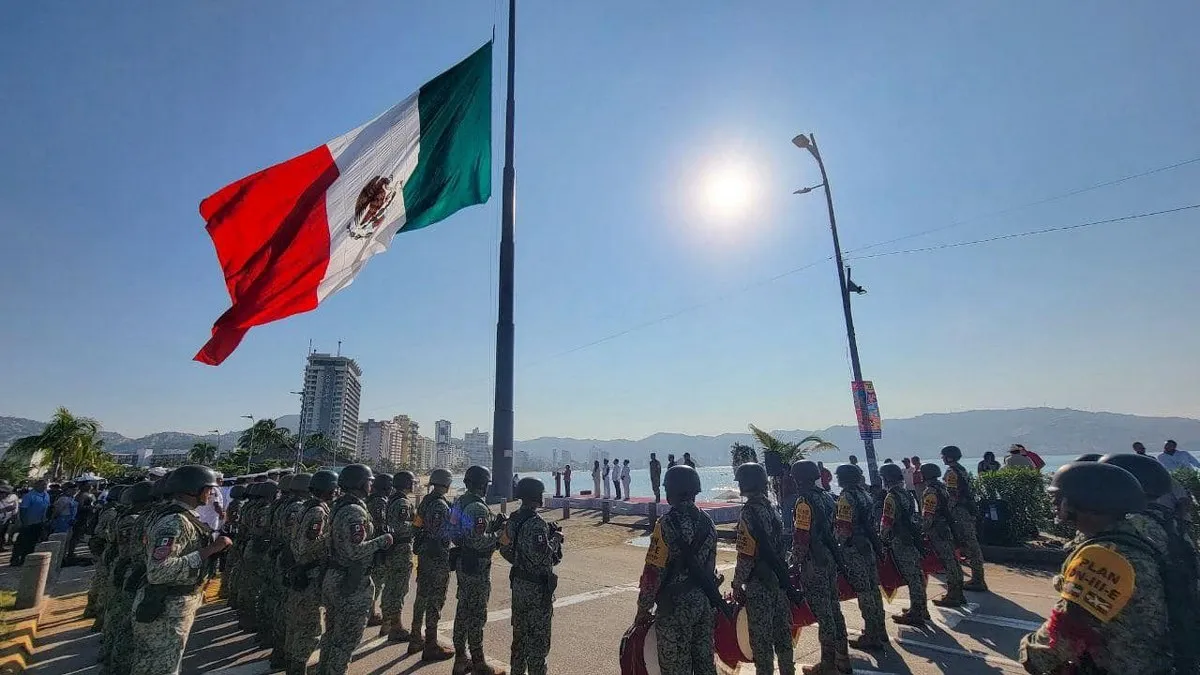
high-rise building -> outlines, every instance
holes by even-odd
[[[492,463],[491,449],[489,443],[489,432],[479,432],[478,426],[473,431],[464,434],[464,450],[467,462],[470,464],[490,467]]]
[[[403,414],[394,416],[392,420],[396,439],[393,444],[393,462],[397,465],[403,465],[415,469],[421,469],[426,467],[420,461],[420,443],[419,424],[408,416]]]
[[[563,466],[570,465],[572,464],[572,456],[569,450],[561,451],[560,459]]]
[[[397,426],[394,422],[386,420],[378,421],[370,419],[365,422],[360,423],[359,434],[359,445],[357,457],[362,462],[378,466],[385,462],[396,464],[394,457],[396,453],[395,447]]]
[[[320,353],[310,353],[308,359],[304,381],[299,432],[303,438],[315,433],[323,433],[334,448],[351,455],[357,454],[359,447],[359,422],[358,418],[361,390],[360,378],[362,373],[357,363],[351,358]]]
[[[433,439],[423,436],[419,436],[419,447],[418,456],[420,460],[416,467],[422,470],[433,468],[438,468],[435,466],[436,452],[436,443]]]
[[[452,437],[451,432],[451,422],[444,420],[439,420],[435,422],[435,434],[436,454],[434,460],[434,468],[450,468],[453,451],[451,444]]]
[[[556,447],[552,451],[551,465],[554,467],[559,467],[559,451]]]

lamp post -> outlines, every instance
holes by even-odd
[[[243,415],[239,417],[251,420],[251,439],[250,448],[248,448],[247,465],[246,473],[249,474],[251,469],[251,463],[256,437],[254,430],[254,421],[255,419],[253,415]]]
[[[811,154],[818,164],[822,181],[821,185],[798,189],[794,194],[804,194],[823,186],[826,198],[829,220],[833,241],[835,262],[837,269],[854,383],[863,382],[854,326],[850,297],[850,292],[862,293],[866,291],[848,279],[848,271],[844,264],[837,231],[835,214],[828,177],[814,135],[799,134],[792,139],[793,144]],[[872,439],[868,433],[863,440],[870,481],[872,485],[880,485],[876,453]],[[861,387],[854,391],[856,399],[856,410],[866,410],[866,393]]]
[[[303,455],[304,431],[302,425],[297,430],[296,454],[293,471],[298,474],[301,470]],[[297,395],[303,397],[304,391],[291,391],[290,394]],[[303,419],[303,409],[301,415],[301,422]]]

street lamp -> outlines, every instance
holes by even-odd
[[[251,420],[251,439],[250,448],[248,448],[247,466],[246,473],[249,474],[251,469],[251,461],[256,438],[256,436],[253,431],[255,417],[252,415],[243,415],[239,417]]]
[[[293,469],[295,473],[300,473],[303,457],[303,453],[304,431],[302,426],[299,426],[297,432],[297,442],[296,455]],[[290,394],[297,395],[303,397],[304,391],[291,391]],[[300,418],[303,422],[303,409]]]
[[[863,381],[851,309],[850,292],[865,293],[863,289],[849,280],[849,273],[844,264],[837,231],[835,215],[828,177],[814,135],[797,134],[791,142],[799,148],[808,151],[817,162],[821,175],[822,182],[818,185],[797,190],[794,194],[805,194],[823,186],[826,198],[830,225],[833,240],[835,263],[837,268],[854,382],[859,383]],[[866,433],[863,440],[871,485],[879,485],[877,458],[872,438]],[[856,411],[866,411],[866,391],[860,386],[855,388],[854,395],[857,399]]]

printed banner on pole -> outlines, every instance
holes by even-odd
[[[877,397],[871,381],[857,381],[852,383],[852,390],[856,411],[860,436],[863,440],[870,439],[880,439],[882,435],[882,424]]]

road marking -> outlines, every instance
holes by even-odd
[[[754,663],[742,663],[736,672],[736,675],[756,675],[756,669]],[[895,673],[865,669],[854,668],[852,672],[855,675],[896,675]],[[782,672],[777,664],[774,671],[777,675]],[[806,666],[812,664],[796,663],[797,666]],[[799,667],[795,671],[800,672]]]
[[[979,659],[991,664],[1017,669],[1024,670],[1021,664],[1006,657],[979,651],[943,646],[907,638],[894,638],[892,642],[904,645],[946,654]]]
[[[979,606],[972,602],[968,607],[958,610],[943,610],[963,615],[961,620],[983,624],[1017,629],[1028,631],[1034,631],[1041,627],[1042,622],[1025,620],[999,616],[980,614],[975,613],[975,609]]]

